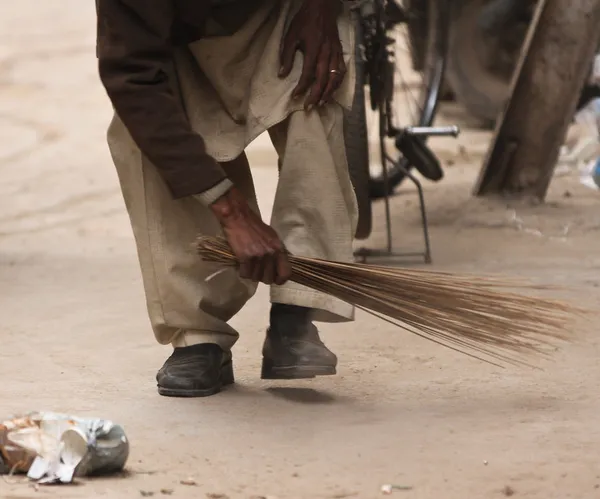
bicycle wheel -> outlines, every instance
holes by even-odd
[[[355,238],[361,240],[368,238],[372,229],[372,218],[371,201],[369,195],[369,183],[370,179],[369,166],[369,154],[365,97],[365,67],[361,48],[363,43],[362,36],[362,26],[359,19],[355,19],[355,57],[356,77],[354,97],[352,109],[344,111],[344,132],[349,172],[356,195],[358,208],[358,221]]]
[[[509,96],[511,80],[537,3],[536,0],[460,0],[452,11],[449,43],[447,77],[458,101],[475,117],[491,128]],[[600,89],[592,86],[585,86],[578,105],[578,110],[591,99],[600,95]]]
[[[428,2],[424,1],[406,0],[407,7],[410,13],[410,21],[407,25],[410,47],[410,52],[413,70],[421,72],[426,66],[428,22]],[[450,102],[456,100],[453,91],[446,78],[444,78],[438,98],[440,102],[446,101]]]
[[[386,5],[393,1],[404,13],[403,23],[384,22],[391,45],[390,61],[393,65],[392,87],[385,98],[386,103],[379,107],[379,112],[385,113],[386,129],[383,133],[390,141],[395,135],[395,131],[410,126],[431,126],[434,122],[444,78],[448,45],[450,8],[447,0],[403,0],[399,3],[394,0],[387,0]],[[390,194],[406,177],[404,169],[409,170],[414,166],[396,151],[393,161],[399,163],[388,169],[388,181],[387,190],[382,173],[372,175],[370,193],[373,200]],[[381,67],[372,69],[369,78],[372,104],[379,97],[372,95],[390,86],[390,82],[378,82],[374,85],[375,72],[381,73]],[[441,179],[441,171],[437,176],[432,174],[432,178]],[[392,145],[388,150],[396,150]],[[413,68],[422,68],[419,72]],[[387,162],[382,157],[382,163]]]
[[[450,26],[447,78],[457,99],[472,116],[480,120],[483,125],[491,128],[509,96],[511,78],[519,57],[536,2],[532,0],[460,0],[452,12]]]

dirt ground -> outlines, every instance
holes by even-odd
[[[94,55],[94,2],[26,0],[0,3],[0,366],[2,413],[6,416],[39,409],[110,418],[124,425],[132,444],[127,475],[70,486],[35,489],[23,481],[0,481],[0,498],[133,498],[145,495],[199,498],[376,498],[386,482],[412,488],[393,491],[393,497],[447,499],[516,497],[545,499],[600,498],[600,399],[598,392],[600,345],[594,321],[573,325],[574,343],[561,348],[543,370],[497,369],[411,336],[361,313],[354,324],[322,327],[324,338],[340,358],[339,376],[295,383],[264,382],[259,379],[260,348],[267,318],[267,293],[264,287],[233,322],[243,335],[234,352],[237,385],[209,399],[181,400],[158,397],[153,375],[170,351],[157,345],[149,328],[132,235],[104,138],[111,108],[97,80]],[[599,195],[568,176],[555,179],[545,206],[474,200],[470,195],[490,134],[467,128],[458,140],[440,139],[434,146],[448,166],[444,182],[425,185],[435,268],[526,276],[538,282],[570,286],[569,296],[591,307],[599,306],[600,246]],[[399,249],[420,250],[422,243],[415,191],[407,185],[393,201],[395,240]],[[274,153],[260,139],[250,152],[263,210],[272,203],[276,178]],[[376,205],[377,229],[368,246],[383,245],[382,205]],[[447,122],[461,118],[455,113],[445,112]],[[181,484],[191,478],[196,485]]]

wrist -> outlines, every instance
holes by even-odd
[[[231,187],[225,194],[220,197],[210,205],[211,210],[219,222],[223,225],[225,225],[241,218],[246,214],[249,208],[245,198],[237,188]]]

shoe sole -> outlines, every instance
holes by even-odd
[[[188,398],[194,398],[205,397],[217,394],[226,386],[235,383],[232,363],[229,363],[222,366],[221,371],[220,379],[218,383],[211,387],[203,389],[175,389],[162,387],[158,384],[158,391],[159,395],[167,397]]]
[[[261,379],[272,380],[308,379],[314,378],[318,376],[322,376],[337,375],[336,366],[316,366],[305,365],[297,366],[274,366],[270,361],[263,359],[261,371]]]

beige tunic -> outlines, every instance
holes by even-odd
[[[280,43],[286,28],[301,2],[295,0],[268,1],[234,36],[208,38],[193,43],[176,54],[176,69],[183,101],[192,127],[204,138],[208,153],[222,162],[230,178],[248,197],[257,210],[251,176],[243,151],[253,139],[267,130],[280,158],[281,167],[271,223],[291,252],[296,254],[343,261],[352,260],[352,242],[357,216],[356,201],[348,173],[343,138],[343,107],[351,107],[354,86],[354,40],[351,20],[347,12],[339,18],[339,29],[349,74],[335,96],[336,102],[309,113],[303,112],[303,100],[292,101],[291,95],[302,70],[302,56],[298,54],[292,73],[284,80],[278,77]],[[109,129],[109,143],[134,231],[142,272],[150,318],[157,339],[160,343],[181,346],[204,342],[213,342],[230,349],[238,335],[227,323],[254,293],[256,285],[239,278],[235,270],[222,271],[207,281],[217,268],[199,260],[191,246],[197,234],[220,234],[220,229],[211,212],[195,198],[173,200],[154,166],[139,151],[116,115]],[[348,304],[292,283],[271,288],[271,300],[318,309],[317,320],[340,321],[353,319],[353,308]]]

